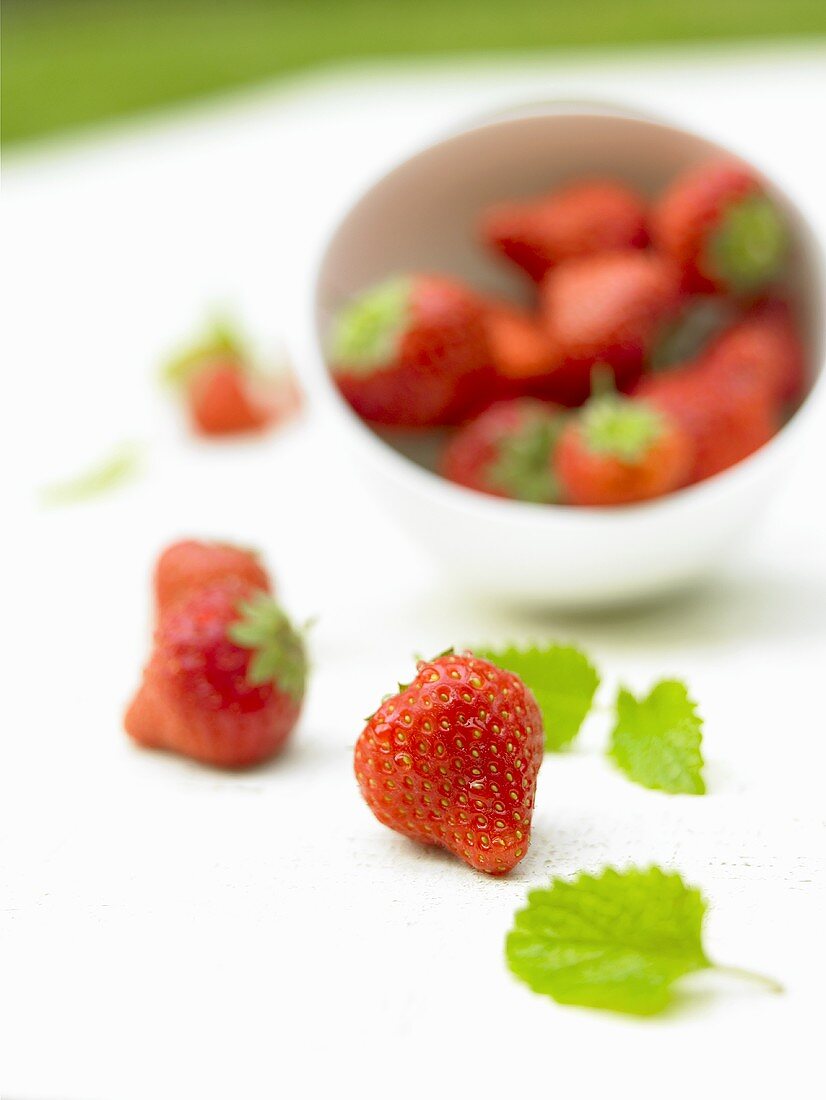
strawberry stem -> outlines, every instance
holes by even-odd
[[[714,969],[719,972],[744,980],[759,984],[768,990],[774,993],[781,993],[785,992],[784,986],[775,979],[767,975],[744,968],[733,966],[717,964],[712,964]]]

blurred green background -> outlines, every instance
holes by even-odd
[[[528,50],[532,52],[583,47],[820,37],[826,35],[826,0],[5,0],[3,7],[2,68],[3,142],[16,142],[181,101],[334,62],[388,58]]]

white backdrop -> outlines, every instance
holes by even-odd
[[[630,56],[622,61],[504,63],[352,74],[252,96],[8,158],[5,171],[3,472],[7,488],[4,579],[3,808],[4,898],[3,1095],[21,1100],[114,1100],[297,1096],[351,1091],[363,1096],[557,1094],[580,1097],[688,1095],[816,1096],[822,1087],[824,670],[826,666],[826,434],[820,432],[750,543],[716,583],[695,596],[605,618],[531,616],[456,594],[384,519],[356,480],[327,425],[313,416],[265,442],[213,447],[190,441],[152,379],[155,364],[216,302],[232,306],[265,348],[275,349],[299,302],[307,256],[335,209],[382,166],[456,120],[493,104],[558,93],[615,96],[671,115],[755,156],[826,230],[826,163],[821,136],[826,97],[826,52]],[[382,830],[358,799],[350,755],[364,715],[411,667],[411,654],[468,642],[538,637],[574,638],[590,648],[605,674],[604,702],[621,679],[640,690],[662,675],[686,676],[706,718],[707,798],[668,797],[630,785],[600,755],[607,717],[594,716],[573,753],[548,758],[541,774],[533,849],[514,875],[493,881]],[[262,548],[286,603],[299,618],[319,614],[312,638],[314,675],[304,719],[290,751],[261,771],[229,776],[133,747],[119,721],[147,650],[150,563],[164,543],[184,534],[222,536]],[[686,981],[678,1009],[648,1022],[561,1008],[518,985],[502,964],[502,940],[529,886],[558,873],[652,860],[680,870],[710,898],[706,945],[713,958],[770,972],[789,988],[776,997],[710,974]],[[147,475],[110,497],[63,510],[40,511],[35,487],[74,472],[129,437],[148,441]]]

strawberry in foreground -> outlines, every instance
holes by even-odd
[[[154,649],[140,688],[124,717],[128,735],[144,746],[170,750],[216,766],[235,768],[259,763],[280,751],[294,728],[302,706],[307,672],[303,639],[271,597],[238,577],[229,577],[189,594],[165,614],[156,632]]]
[[[510,871],[526,854],[529,843],[537,774],[542,761],[544,742],[542,718],[533,695],[517,676],[473,655],[447,653],[433,660],[418,662],[416,680],[382,703],[360,736],[355,749],[355,774],[366,802],[380,822],[414,840],[447,849],[476,869],[495,874]]]
[[[685,288],[695,291],[714,291],[741,294],[756,292],[771,283],[781,274],[788,246],[787,234],[782,217],[752,170],[737,161],[715,160],[691,169],[681,175],[667,188],[652,213],[652,235],[655,246],[671,257],[681,270]]]
[[[335,320],[331,343],[331,370],[343,396],[360,416],[374,423],[389,426],[416,428],[453,422],[476,400],[482,380],[491,374],[482,299],[457,281],[430,275],[413,275],[389,279],[361,294],[342,309]]]
[[[597,506],[628,504],[652,499],[669,492],[685,483],[693,458],[690,439],[676,421],[649,404],[612,395],[593,398],[581,414],[570,422],[562,434],[557,448],[555,468],[564,499],[571,504]]]
[[[171,545],[159,556],[154,573],[154,590],[158,617],[193,591],[228,577],[234,577],[247,582],[250,586],[268,592],[272,589],[270,580],[256,553],[248,549],[221,542],[207,542],[195,540],[182,540]]]
[[[779,428],[780,419],[777,401],[763,381],[744,372],[707,367],[702,359],[696,363],[691,363],[644,379],[635,392],[635,397],[658,409],[678,425],[691,442],[692,459],[684,484],[693,484],[719,473],[747,457],[770,440]]]
[[[192,427],[203,436],[228,436],[260,432],[286,420],[299,409],[301,398],[294,380],[288,371],[278,376],[261,374],[254,368],[249,352],[238,335],[226,324],[218,322],[194,345],[169,362],[163,372],[165,380],[183,393]]]
[[[646,357],[666,323],[677,314],[680,302],[677,272],[669,263],[654,255],[634,250],[601,254],[566,262],[551,272],[542,287],[542,306],[546,328],[564,363],[555,376],[556,389],[552,395],[555,400],[572,405],[581,404],[590,395],[592,367],[598,363],[613,367],[617,388],[625,391],[638,381]]]
[[[611,181],[594,180],[576,183],[537,199],[524,202],[505,202],[490,208],[483,216],[480,231],[484,243],[519,266],[535,281],[540,282],[550,269],[562,261],[599,252],[644,246],[647,241],[645,204],[640,197],[627,187]]]
[[[558,487],[552,469],[554,451],[565,421],[565,414],[558,408],[531,398],[523,398],[496,404],[458,431],[448,445],[443,456],[442,473],[446,478],[471,489],[494,496],[539,503],[553,503],[559,499]]]

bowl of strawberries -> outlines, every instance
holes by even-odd
[[[823,349],[824,277],[817,240],[794,202],[753,166],[697,134],[620,109],[559,104],[483,122],[436,142],[394,168],[354,203],[328,240],[314,275],[308,349],[318,389],[383,500],[465,586],[493,595],[567,606],[595,606],[657,594],[692,581],[720,560],[775,488],[815,403]]]

